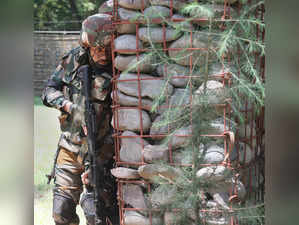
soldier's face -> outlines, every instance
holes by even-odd
[[[107,58],[105,53],[105,49],[100,47],[91,47],[90,50],[90,54],[92,58],[93,61],[98,64],[103,64],[103,62],[107,61]]]
[[[111,35],[106,35],[103,39],[103,45],[106,46],[110,45],[111,43],[112,38]]]
[[[107,63],[107,62],[111,60],[111,53],[108,51],[111,51],[110,45],[112,40],[111,35],[108,35],[103,38],[102,44],[101,46],[91,47],[90,48],[90,54],[94,62],[98,64],[103,65]]]

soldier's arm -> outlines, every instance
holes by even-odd
[[[55,70],[48,80],[44,89],[41,97],[44,105],[68,112],[70,112],[70,108],[72,104],[73,103],[66,99],[63,93],[63,86],[65,85],[62,78],[63,78],[65,71],[64,66],[66,59],[64,57],[61,63]]]

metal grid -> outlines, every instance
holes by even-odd
[[[223,104],[217,105],[217,110],[221,109],[223,118],[225,131],[221,134],[200,134],[203,136],[218,138],[222,138],[224,141],[225,159],[221,164],[236,171],[236,176],[242,175],[242,181],[246,187],[249,198],[257,202],[263,202],[264,198],[264,180],[263,182],[264,166],[264,109],[262,109],[259,116],[254,115],[253,108],[249,106],[244,98],[244,109],[242,112],[248,121],[247,126],[238,130],[234,134],[231,130],[232,123],[226,121],[231,121],[230,104]],[[142,110],[149,110],[149,107],[143,106],[141,92],[141,82],[147,80],[156,80],[163,79],[163,77],[141,78],[141,73],[138,66],[136,79],[118,80],[121,72],[113,66],[113,114],[114,118],[113,125],[115,129],[114,137],[115,143],[115,154],[116,166],[132,167],[136,167],[147,164],[144,159],[143,154],[140,162],[133,163],[121,161],[120,154],[121,140],[125,138],[141,138],[142,148],[145,146],[144,141],[146,139],[166,137],[171,133],[168,125],[168,134],[151,135],[143,129],[143,119]],[[141,131],[134,136],[126,136],[122,135],[123,130],[120,128],[118,117],[120,109],[137,109],[139,113]],[[151,51],[147,48],[140,48],[139,41],[138,31],[141,25],[147,22],[143,20],[136,20],[133,22],[129,20],[122,20],[118,19],[118,1],[114,0],[114,9],[113,14],[115,25],[126,24],[135,24],[136,28],[136,50],[117,50],[112,45],[112,57],[114,66],[116,56],[125,52],[134,52],[138,62],[141,53]],[[138,88],[138,106],[121,106],[118,101],[117,88],[118,82],[137,82]],[[151,191],[151,183],[145,180],[117,179],[118,187],[118,196],[119,206],[120,224],[124,224],[124,211],[143,211],[149,209],[134,208],[126,206],[122,192],[124,184],[134,184],[143,185],[149,194]],[[173,48],[169,48],[166,41],[166,26],[162,23],[163,33],[163,40],[162,44],[164,52],[181,50],[196,51],[206,51],[206,48],[196,48],[192,47],[193,40],[192,31],[190,29],[190,41],[191,47],[186,49]],[[221,81],[228,89],[232,81],[230,74],[222,69],[222,73],[209,75],[209,79]],[[243,146],[245,154],[243,159],[236,165],[232,165],[229,156],[235,146],[239,155],[240,147]],[[193,58],[191,54],[189,58],[189,64],[190,74],[181,76],[172,76],[172,78],[181,79],[191,79],[202,78],[202,75],[193,74]],[[259,68],[260,76],[264,79],[264,71],[265,59],[256,54],[255,61],[256,59],[255,67]],[[224,12],[222,17],[215,20],[221,22],[227,18],[231,18],[229,4],[225,0],[224,7]],[[173,161],[173,152],[172,145],[168,144],[169,164],[174,165],[179,165]],[[265,31],[256,26],[256,34],[258,38],[264,40]],[[249,163],[246,163],[246,151],[252,151],[251,153],[255,155],[255,159]],[[264,5],[256,11],[256,17],[263,19],[264,13]],[[232,189],[230,192],[230,202],[238,201],[238,200]],[[174,13],[173,0],[170,0],[170,18]],[[181,107],[193,107],[192,93],[190,95],[190,104]],[[232,225],[240,223],[232,216],[230,223]],[[152,24],[161,23],[161,19],[151,19]],[[147,214],[152,225],[152,208]],[[180,22],[185,19],[167,19],[172,22]],[[207,21],[209,19],[195,19],[194,22]],[[195,134],[189,135],[175,135],[178,137],[190,137]],[[245,135],[241,139],[239,136],[241,129]],[[190,121],[192,125],[192,110],[190,110]],[[178,166],[192,166],[192,164],[181,164]],[[166,96],[166,104],[169,104],[169,96]],[[216,165],[214,164],[200,164],[203,166]],[[118,36],[113,36],[113,43],[115,39]],[[192,83],[189,87],[191,93]],[[200,210],[204,213],[208,210]],[[142,15],[145,11],[141,9]],[[168,70],[165,65],[164,70]],[[247,148],[251,145],[251,149]]]

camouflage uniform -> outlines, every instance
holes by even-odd
[[[110,94],[111,90],[110,80],[111,76],[110,50],[108,47],[102,48],[99,54],[104,61],[103,65],[95,64],[91,57],[89,49],[81,46],[72,50],[62,58],[61,62],[48,81],[42,95],[43,103],[47,106],[56,108],[62,112],[59,118],[62,133],[58,145],[58,153],[55,168],[54,180],[55,186],[53,193],[53,215],[56,225],[72,225],[79,224],[79,219],[76,213],[76,206],[79,202],[84,211],[88,224],[94,224],[94,207],[92,193],[82,188],[81,174],[88,169],[89,163],[87,159],[87,148],[86,137],[82,128],[84,125],[84,113],[77,112],[77,114],[69,113],[63,110],[65,105],[69,103],[75,104],[84,110],[84,97],[81,92],[82,88],[82,83],[81,78],[78,74],[78,69],[83,65],[90,65],[94,79],[92,86],[94,87],[91,93],[93,97],[96,114],[97,128],[96,148],[100,148],[100,152],[99,159],[105,163],[104,174],[104,190],[100,190],[101,199],[105,204],[104,213],[111,218],[114,217],[117,221],[116,191],[115,182],[109,171],[113,165],[113,157],[114,151],[112,135],[112,128],[110,124],[112,115]],[[80,123],[77,121],[79,116]]]

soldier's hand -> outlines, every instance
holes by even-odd
[[[90,172],[90,170],[88,170],[84,172],[81,176],[82,183],[85,185],[88,185],[89,184],[89,180],[88,176]]]
[[[71,108],[73,104],[72,102],[68,101],[66,101],[68,102],[64,105],[63,110],[68,113],[71,114]]]
[[[87,136],[88,132],[87,131],[87,127],[84,125],[82,125],[82,128],[84,132],[85,136]]]

